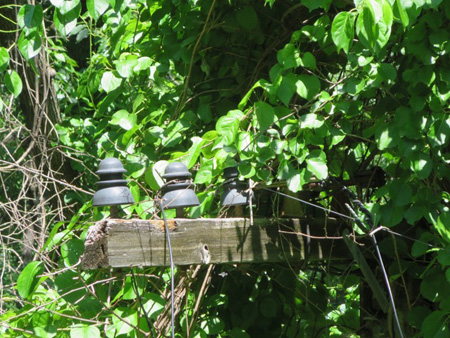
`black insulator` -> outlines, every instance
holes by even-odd
[[[192,190],[193,184],[190,178],[192,175],[184,164],[179,162],[173,162],[166,167],[165,172],[162,176],[166,180],[166,184],[162,189],[163,196],[162,197],[162,204],[164,208],[171,209],[180,209],[186,207],[197,206],[199,205],[199,201],[193,189]]]
[[[233,206],[244,205],[248,204],[249,193],[248,192],[248,185],[243,182],[238,180],[239,174],[239,170],[235,167],[225,168],[224,173],[225,182],[222,189],[224,189],[221,200],[221,204],[224,206]]]
[[[97,183],[98,189],[93,198],[93,206],[109,206],[134,203],[134,200],[130,190],[127,186],[127,180],[123,179],[123,175],[126,171],[120,161],[115,158],[106,158],[100,162],[99,169],[96,173],[100,176],[100,181]]]

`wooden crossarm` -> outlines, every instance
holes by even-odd
[[[339,223],[334,219],[255,219],[252,226],[248,218],[221,218],[217,219],[177,219],[169,220],[169,225],[174,261],[176,265],[235,263],[283,262],[347,259],[351,257],[342,239],[329,237],[335,236],[342,232],[344,225]],[[163,220],[132,220],[110,219],[99,222],[90,228],[85,243],[85,252],[82,258],[82,264],[85,269],[94,269],[103,267],[170,266],[168,247]]]

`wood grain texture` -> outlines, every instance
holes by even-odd
[[[342,240],[336,239],[314,239],[301,234],[307,234],[314,236],[332,236],[340,231],[341,226],[333,219],[308,220],[294,219],[255,219],[254,224],[250,226],[250,220],[245,218],[224,218],[220,219],[181,219],[169,220],[170,235],[175,265],[203,264],[276,262],[293,261],[341,259],[350,257]],[[163,222],[159,220],[151,221],[109,219],[103,227],[106,237],[106,244],[99,247],[106,249],[106,261],[102,260],[98,267],[159,266],[170,266],[168,246]],[[81,261],[90,261],[87,249]],[[87,238],[86,242],[92,246],[96,239]],[[89,269],[95,268],[92,264],[84,266]]]

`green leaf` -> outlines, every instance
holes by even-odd
[[[163,160],[156,162],[152,167],[147,169],[145,173],[145,180],[150,187],[153,191],[158,191],[164,184],[165,183],[162,177],[164,173],[165,169],[169,162],[164,160]]]
[[[422,327],[424,338],[450,338],[450,329],[448,325],[448,321],[449,313],[442,311],[434,311],[426,317],[423,322]]]
[[[122,79],[115,76],[112,71],[108,71],[103,73],[101,80],[101,87],[108,93],[116,89],[121,86],[122,80]]]
[[[211,108],[209,104],[200,104],[197,110],[197,114],[200,119],[201,120],[205,123],[207,123],[211,122],[212,118]]]
[[[432,160],[429,155],[424,153],[420,153],[417,159],[413,160],[411,164],[411,167],[420,179],[425,179],[430,175],[433,168],[433,164]]]
[[[138,63],[133,70],[137,73],[143,70],[149,69],[152,65],[153,64],[153,60],[150,58],[145,56],[143,57],[138,58]]]
[[[303,0],[300,2],[308,8],[310,12],[318,8],[324,8],[326,12],[329,8],[331,3],[332,3],[332,0]]]
[[[404,206],[410,204],[412,200],[412,189],[410,185],[405,180],[401,179],[397,179],[391,183],[389,188],[390,194],[395,206]]]
[[[450,266],[450,246],[446,246],[444,249],[439,251],[437,257],[439,263],[444,266]]]
[[[429,232],[425,232],[420,235],[420,236],[419,240],[414,242],[414,243],[411,249],[411,255],[415,258],[419,257],[426,254],[430,248],[431,247],[427,244],[430,242],[434,240],[434,235]]]
[[[219,118],[216,124],[216,129],[219,135],[223,136],[223,144],[225,145],[229,145],[233,144],[237,133],[239,129],[240,120],[235,117],[230,115],[230,114],[225,115],[227,116],[221,116],[223,117]]]
[[[373,49],[375,44],[376,38],[378,34],[377,29],[374,18],[372,12],[368,7],[364,7],[362,11],[359,15],[356,22],[356,32],[358,37],[360,41],[366,48]]]
[[[382,225],[388,227],[392,227],[398,224],[402,221],[404,214],[404,207],[400,207],[393,205],[395,204],[391,201],[385,205],[381,206],[380,210],[381,222]]]
[[[255,144],[252,142],[252,136],[250,133],[246,132],[239,132],[238,137],[237,148],[240,153],[241,159],[246,159],[242,157],[250,156],[250,158],[253,154],[251,150],[255,148],[251,146]]]
[[[238,108],[242,110],[243,109],[244,109],[251,95],[256,88],[264,88],[269,84],[266,80],[262,79],[261,79],[253,85],[253,86],[246,94],[243,98],[238,105]]]
[[[396,69],[395,68],[392,64],[384,63],[380,63],[379,68],[379,72],[383,79],[387,81],[388,80],[393,81],[396,79],[397,75]]]
[[[287,178],[287,186],[290,191],[295,192],[301,191],[303,186],[307,183],[308,183],[311,178],[311,172],[305,168],[301,168],[301,169],[296,171],[293,175]]]
[[[20,27],[23,28],[25,27],[29,29],[36,28],[40,29],[42,24],[43,16],[43,7],[39,4],[35,6],[27,4],[21,7],[18,13],[17,17],[17,21]]]
[[[17,41],[19,50],[25,59],[28,61],[34,57],[39,54],[41,47],[41,38],[40,34],[36,31],[34,31],[27,35],[24,30]]]
[[[316,177],[316,178],[320,180],[325,179],[328,177],[328,170],[326,158],[326,154],[323,151],[315,149],[317,150],[314,150],[309,154],[305,160],[306,160],[308,170],[312,172]]]
[[[256,169],[255,168],[250,162],[246,161],[241,161],[239,164],[238,169],[241,175],[245,177],[245,178],[249,178],[253,177],[256,173]]]
[[[65,15],[70,13],[74,11],[76,12],[78,7],[80,7],[80,0],[64,0],[62,1],[58,1],[58,6],[56,7],[60,10],[61,14]]]
[[[299,120],[301,129],[307,129],[307,128],[311,129],[315,129],[319,128],[324,124],[324,120],[322,116],[312,113],[307,113],[309,114],[302,115]]]
[[[128,324],[136,326],[137,324],[137,311],[132,308],[123,307],[119,307],[114,310],[114,313],[118,316],[112,316],[112,321],[114,326],[117,331],[117,335],[125,335],[133,331],[133,327]],[[122,318],[126,320],[126,322],[123,321]]]
[[[348,54],[353,42],[354,34],[354,29],[355,17],[353,13],[347,12],[340,12],[334,19],[332,24],[331,31],[332,40],[338,48],[338,52],[342,49]]]
[[[13,70],[9,70],[7,71],[9,72],[5,73],[4,82],[8,90],[16,97],[22,92],[22,82],[18,73]]]
[[[59,33],[64,37],[70,34],[75,28],[77,24],[77,20],[80,15],[81,11],[81,5],[79,0],[74,0],[70,1],[61,1],[61,4],[58,3],[59,6],[55,9],[53,20],[56,27]]]
[[[162,297],[157,294],[149,292],[146,292],[146,298],[148,298],[148,301],[144,303],[144,308],[148,314],[151,320],[152,318],[154,321],[163,310],[164,309],[165,301]]]
[[[260,101],[255,103],[255,112],[259,126],[260,131],[264,131],[270,128],[275,121],[276,121],[276,117],[274,108],[270,105],[264,102]]]
[[[369,0],[364,2],[365,5],[362,11],[359,15],[356,24],[356,32],[362,44],[366,47],[378,53],[385,45],[389,39],[393,20],[393,12],[391,6],[387,0]]]
[[[119,110],[119,111],[115,113],[109,123],[115,125],[119,125],[122,129],[127,130],[129,130],[136,126],[137,120],[137,115],[128,113],[126,110]]]
[[[237,21],[242,27],[248,30],[252,30],[256,28],[258,24],[258,18],[257,14],[253,8],[249,6],[247,6],[238,11],[236,15]]]
[[[320,91],[320,82],[318,78],[317,77],[303,74],[298,77],[298,79],[296,83],[296,90],[299,96],[300,96],[305,99],[310,100],[314,98]]]
[[[0,47],[0,72],[4,71],[8,66],[9,64],[10,59],[9,54],[7,49],[3,47]]]
[[[301,61],[301,66],[313,70],[313,71],[316,70],[317,65],[316,64],[316,59],[313,54],[309,53],[311,52],[307,52],[302,56]]]
[[[32,294],[38,283],[37,275],[43,272],[44,268],[41,262],[35,261],[28,264],[21,273],[18,278],[17,283],[17,289],[19,294],[23,299],[28,298]]]
[[[297,78],[294,74],[290,73],[283,77],[281,83],[278,88],[277,93],[278,98],[287,106],[288,106],[291,99],[296,91],[296,86]]]
[[[425,4],[430,8],[433,9],[438,8],[440,4],[441,4],[443,0],[425,0]]]
[[[199,184],[210,183],[212,179],[212,173],[214,161],[213,159],[210,159],[205,162],[201,164],[199,170],[195,176],[194,182],[195,184]]]
[[[109,0],[87,0],[86,4],[89,15],[96,21],[100,18],[103,13],[108,9],[109,5]]]
[[[191,137],[192,144],[187,153],[187,155],[182,158],[182,162],[188,167],[188,169],[194,166],[197,162],[199,156],[201,152],[202,147],[205,143],[205,142],[202,138],[198,137],[193,137],[192,139]]]
[[[78,239],[74,238],[70,240],[61,245],[61,257],[63,258],[65,266],[68,267],[75,265],[78,261],[80,257],[84,250],[84,242]]]
[[[288,43],[290,44],[286,44],[284,48],[277,52],[277,58],[278,62],[282,65],[284,69],[296,68],[301,65],[300,51],[295,45]]]
[[[448,208],[446,211],[437,218],[436,222],[434,222],[434,226],[438,231],[442,238],[449,243],[450,243],[450,214],[448,210]]]
[[[402,23],[405,28],[409,26],[409,18],[408,14],[407,9],[408,8],[412,7],[413,3],[413,0],[395,0],[395,8],[397,11],[399,15],[400,19]]]
[[[83,326],[77,325],[76,326],[71,328],[70,333],[70,338],[94,338],[101,337],[101,335],[100,331],[97,327],[93,326],[81,325]]]
[[[203,330],[204,330],[206,334],[211,335],[216,335],[221,333],[225,327],[225,325],[223,321],[218,317],[214,317],[210,315],[203,320],[200,325]]]
[[[116,61],[115,63],[116,69],[119,75],[124,78],[129,78],[133,73],[135,67],[139,65],[139,62],[136,56],[129,55],[126,59]]]
[[[382,129],[381,127],[377,133],[376,132],[377,136],[376,141],[380,150],[383,150],[393,146],[393,141],[392,130],[389,128],[384,129],[384,126]]]
[[[34,326],[33,328],[33,332],[35,337],[46,338],[51,338],[55,337],[57,333],[57,329],[56,327],[52,325],[49,325],[44,327]]]

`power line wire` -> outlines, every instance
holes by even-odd
[[[310,202],[301,199],[282,193],[281,192],[266,188],[261,188],[262,190],[266,190],[283,196],[300,202],[305,204],[322,210],[328,213],[336,215],[350,220],[355,221],[355,218],[326,208]]]

